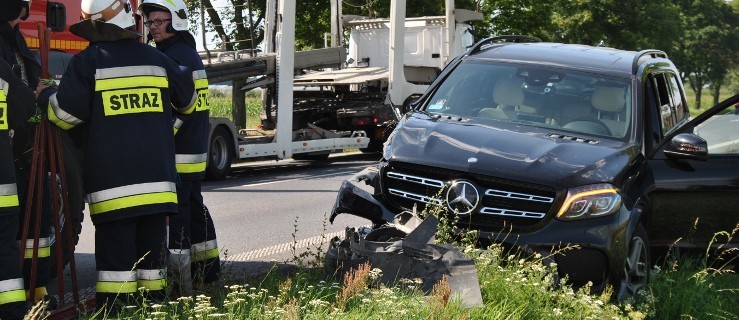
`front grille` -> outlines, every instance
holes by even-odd
[[[388,196],[392,204],[405,210],[411,210],[415,205],[419,211],[429,209],[433,206],[439,206],[446,209],[446,214],[454,214],[446,205],[446,192],[453,182],[462,180],[467,181],[474,185],[478,191],[479,203],[469,215],[460,215],[457,223],[459,227],[474,229],[491,232],[501,231],[503,227],[526,227],[537,223],[546,217],[553,204],[556,193],[553,189],[549,187],[494,177],[399,162],[390,162],[383,170],[383,190]]]

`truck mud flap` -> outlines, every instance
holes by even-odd
[[[329,274],[342,278],[346,272],[368,261],[370,266],[382,270],[382,275],[378,282],[391,287],[403,279],[421,279],[420,289],[427,293],[431,292],[434,286],[446,275],[453,299],[458,299],[466,307],[482,306],[482,298],[475,264],[471,259],[463,255],[455,246],[448,244],[434,244],[434,235],[438,227],[438,219],[432,215],[423,220],[408,212],[398,215],[391,224],[372,230],[366,227],[358,229],[346,228],[345,239],[334,238],[326,255],[324,270]]]

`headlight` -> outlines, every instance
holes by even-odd
[[[577,220],[600,217],[612,214],[618,211],[621,205],[621,197],[616,188],[609,184],[599,184],[575,188],[568,190],[567,197],[562,206],[557,214],[557,218],[563,220]]]

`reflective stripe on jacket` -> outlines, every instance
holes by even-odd
[[[182,179],[195,180],[204,178],[205,174],[208,153],[209,117],[209,93],[207,76],[201,59],[197,51],[188,45],[182,36],[178,34],[157,44],[157,48],[185,69],[191,71],[191,78],[194,84],[195,94],[194,111],[190,114],[175,113],[176,121],[179,120],[183,123],[176,129],[175,143],[177,170]]]
[[[17,302],[22,302],[26,300],[26,294],[24,288],[24,283],[22,278],[12,279],[4,280],[0,281],[0,305],[12,303]]]
[[[19,214],[19,201],[16,183],[15,168],[12,145],[9,130],[13,129],[24,122],[27,118],[31,116],[34,104],[35,96],[32,91],[20,78],[10,75],[11,79],[0,79],[0,216]],[[5,61],[0,60],[6,70],[10,68]]]
[[[50,98],[49,117],[55,124],[66,129],[77,127],[85,133],[81,139],[85,146],[85,183],[92,221],[98,223],[152,214],[177,212],[174,140],[172,136],[172,106],[184,111],[193,109],[194,84],[188,77],[191,71],[183,70],[163,54],[151,46],[132,40],[93,43],[74,57],[67,68],[56,94]]]

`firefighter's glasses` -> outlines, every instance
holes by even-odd
[[[159,26],[166,21],[170,21],[173,19],[155,19],[153,20],[145,21],[144,24],[147,27],[151,27],[152,25],[157,26]]]

